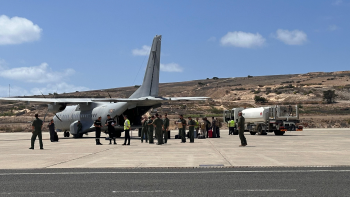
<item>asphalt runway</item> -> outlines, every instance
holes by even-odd
[[[331,167],[329,168],[236,168],[224,169],[206,168],[202,169],[194,168],[171,169],[165,168],[143,169],[48,169],[24,170],[0,170],[0,196],[280,196],[350,196],[350,167]]]

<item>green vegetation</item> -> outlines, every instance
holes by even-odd
[[[220,112],[222,113],[214,114],[188,114],[184,115],[184,118],[193,117],[191,118],[195,118],[199,117],[197,118],[210,117],[222,117],[223,115],[223,111]]]
[[[11,116],[15,115],[12,110],[10,111],[0,113],[0,116]]]
[[[201,82],[198,82],[199,87],[200,86],[204,86],[205,84]]]
[[[210,113],[217,114],[223,113],[222,110],[215,108],[217,107],[212,107],[212,105],[210,111],[209,109]]]
[[[253,78],[253,76],[248,75],[248,78]]]
[[[216,77],[213,77],[214,80],[218,80],[220,78]]]
[[[264,103],[268,102],[266,98],[262,97],[256,95],[254,98],[255,102],[258,103]]]
[[[335,94],[335,90],[330,90],[326,91],[323,91],[323,98],[328,104],[333,103],[335,102],[335,98],[338,96]]]

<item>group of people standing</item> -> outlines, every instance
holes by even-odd
[[[141,144],[145,138],[146,143],[154,144],[154,130],[155,132],[155,136],[157,139],[157,145],[161,145],[167,143],[168,136],[170,135],[169,126],[169,120],[167,116],[167,113],[164,114],[164,119],[162,119],[162,116],[157,113],[153,116],[147,117],[146,115],[142,117],[141,123],[142,121],[141,140]]]
[[[116,141],[117,133],[114,127],[116,123],[117,122],[113,119],[112,119],[110,115],[107,115],[107,119],[105,122],[105,127],[106,125],[108,129],[107,129],[109,137],[109,144],[111,145],[113,139],[113,144],[117,145]],[[130,129],[131,125],[127,115],[124,115],[124,124],[125,140],[123,145],[130,145]],[[95,131],[96,129],[95,135],[96,139],[96,145],[103,145],[100,143],[101,127],[102,129],[101,117],[98,118],[98,119],[94,121]],[[78,127],[79,129],[79,124]]]

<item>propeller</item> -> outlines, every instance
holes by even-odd
[[[47,109],[45,116],[44,115],[44,120],[43,120],[45,123],[45,119],[48,113],[48,111]],[[62,121],[55,112],[54,114],[57,118],[59,120],[62,122]],[[46,99],[45,95],[39,90],[44,98]]]

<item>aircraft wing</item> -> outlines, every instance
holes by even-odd
[[[58,103],[77,103],[75,104],[84,103],[89,103],[93,102],[91,98],[0,98],[0,101],[19,101],[33,103],[43,104]]]
[[[204,101],[210,99],[210,97],[143,97],[139,98],[112,98],[92,99],[93,102],[132,102],[149,101],[158,101],[162,102],[179,101]]]
[[[81,103],[102,102],[130,102],[151,101],[167,102],[172,101],[204,101],[208,99],[210,99],[210,97],[143,97],[139,98],[0,98],[0,100],[7,101],[19,101],[33,103],[44,104],[57,103],[61,103],[70,104],[68,103],[77,104]]]

